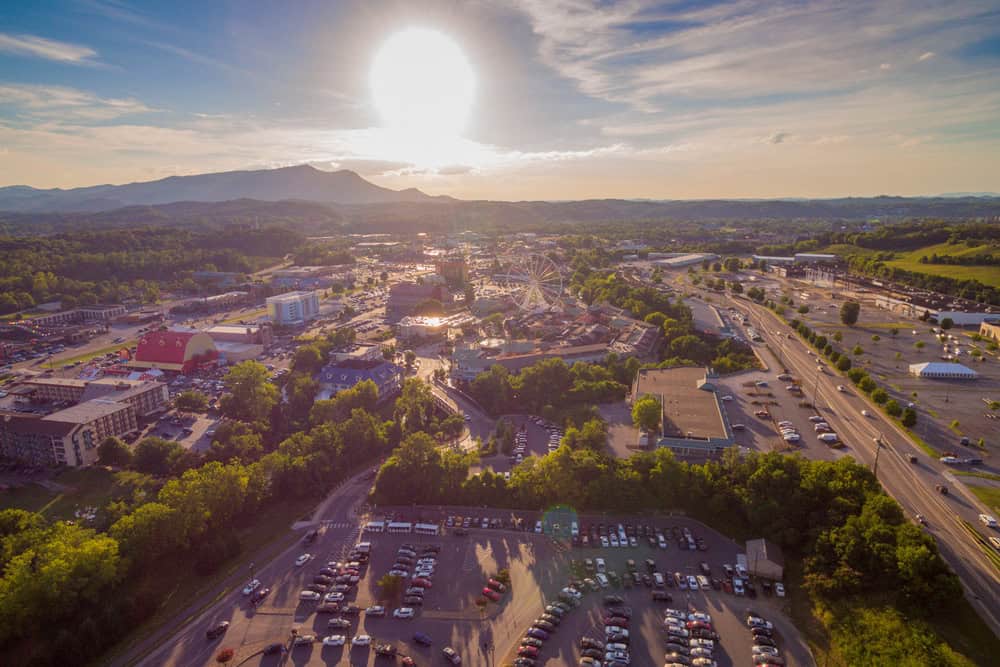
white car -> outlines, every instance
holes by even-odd
[[[777,582],[774,586],[774,591],[777,597],[785,597],[785,588],[781,582]]]
[[[618,626],[606,626],[605,630],[607,636],[615,635],[619,635],[627,639],[629,636],[628,630],[626,628]]]
[[[313,557],[310,553],[305,553],[296,558],[295,564],[297,567],[301,567],[312,559]]]
[[[723,401],[730,401],[734,400],[732,395],[725,395],[721,397],[722,402]]]
[[[365,612],[366,616],[384,616],[386,611],[384,606],[378,605],[373,605],[366,608]]]
[[[247,596],[251,595],[255,591],[261,586],[261,582],[257,579],[254,579],[245,586],[242,591],[242,595]]]
[[[535,528],[535,533],[538,534],[542,533],[542,521],[538,520],[540,521],[536,521]]]
[[[843,385],[839,385],[838,384],[837,389],[839,392],[846,392],[847,390],[845,386]]]
[[[297,646],[306,645],[314,643],[316,639],[315,635],[308,634],[304,635],[299,635],[294,638],[293,642],[293,646]]]
[[[372,639],[370,635],[363,634],[354,636],[351,640],[351,646],[368,646],[372,643]]]
[[[694,590],[698,590],[699,586],[697,579],[694,575],[687,575],[687,584],[689,589]]]
[[[299,599],[303,601],[316,601],[320,600],[321,596],[318,592],[306,590],[300,592]]]
[[[777,648],[769,646],[755,645],[752,648],[752,653],[755,655],[767,655],[778,656],[780,652]]]
[[[868,410],[864,409],[861,411],[861,415],[865,417],[869,417],[872,415],[871,414]]]
[[[346,642],[346,636],[342,635],[331,635],[324,638],[322,642],[324,646],[337,647],[344,646]]]
[[[939,459],[940,462],[947,465],[954,465],[960,462],[957,457],[949,456],[944,456]]]
[[[329,592],[324,597],[325,602],[334,602],[336,603],[343,602],[345,598],[344,594],[340,592]]]
[[[990,515],[984,514],[980,514],[978,518],[985,526],[992,528],[997,528],[998,524],[996,518]]]
[[[399,619],[411,619],[415,616],[415,612],[413,608],[409,607],[396,608],[393,613],[393,617]]]

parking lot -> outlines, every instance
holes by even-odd
[[[664,612],[668,607],[708,612],[719,641],[713,657],[721,667],[751,663],[751,637],[745,621],[749,607],[776,625],[776,640],[788,665],[812,665],[807,648],[782,613],[784,599],[761,596],[754,600],[717,589],[682,591],[675,587],[662,589],[673,595],[673,602],[653,602],[651,590],[640,580],[630,587],[609,580],[608,587],[590,591],[584,583],[587,559],[605,558],[607,572],[621,579],[630,558],[646,574],[646,559],[653,559],[657,571],[684,575],[700,573],[700,563],[705,562],[714,578],[724,579],[723,565],[735,563],[740,546],[697,522],[679,516],[645,521],[648,532],[667,531],[666,548],[652,547],[644,539],[633,547],[573,547],[568,540],[535,531],[535,521],[542,521],[544,530],[567,533],[574,519],[582,529],[616,526],[616,518],[576,516],[568,509],[546,514],[484,510],[461,512],[454,509],[402,508],[388,515],[395,520],[447,523],[449,517],[460,526],[470,517],[466,535],[366,534],[359,538],[372,543],[372,556],[355,592],[349,593],[346,602],[363,610],[378,601],[377,581],[392,568],[400,545],[408,543],[419,553],[429,544],[440,546],[435,567],[437,573],[413,619],[393,619],[392,612],[400,603],[386,603],[386,616],[374,617],[363,612],[348,617],[350,627],[328,630],[330,614],[315,614],[316,602],[297,602],[297,590],[284,591],[261,607],[259,614],[279,613],[282,604],[294,604],[292,623],[300,634],[316,635],[316,643],[292,649],[288,661],[297,665],[346,664],[376,664],[375,644],[389,643],[419,664],[445,664],[441,651],[446,646],[453,647],[466,665],[496,665],[512,663],[525,632],[571,582],[585,589],[580,606],[570,611],[539,651],[539,664],[576,665],[581,655],[580,636],[603,637],[603,597],[608,594],[620,595],[631,610],[631,665],[642,666],[662,665],[665,643]],[[488,580],[506,569],[510,587],[481,610],[477,603]],[[342,557],[351,546],[345,542],[341,550],[318,556],[303,566],[300,584],[304,586],[327,559]],[[687,527],[703,543],[705,551],[681,550],[670,529]],[[318,642],[330,634],[345,634],[347,647],[330,647]],[[372,647],[350,647],[350,638],[361,633],[372,636]],[[278,665],[278,655],[254,657],[248,664]],[[431,646],[421,646],[412,640],[417,631],[429,636]],[[483,518],[504,523],[502,528],[477,528]],[[260,644],[288,638],[259,636]],[[638,535],[641,528],[634,517],[630,519]]]

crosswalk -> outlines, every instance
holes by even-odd
[[[346,521],[337,521],[325,520],[321,522],[326,529],[337,529],[350,528],[356,525],[356,522]]]

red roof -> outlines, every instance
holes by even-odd
[[[196,334],[192,332],[182,332],[165,330],[149,332],[139,339],[136,352],[136,361],[178,364],[183,364],[185,360],[185,351],[190,339]]]

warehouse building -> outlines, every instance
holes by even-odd
[[[200,365],[206,363],[215,363],[218,353],[211,337],[207,333],[169,330],[148,332],[139,339],[134,359],[128,365],[137,368],[152,368],[183,373],[190,373]]]

